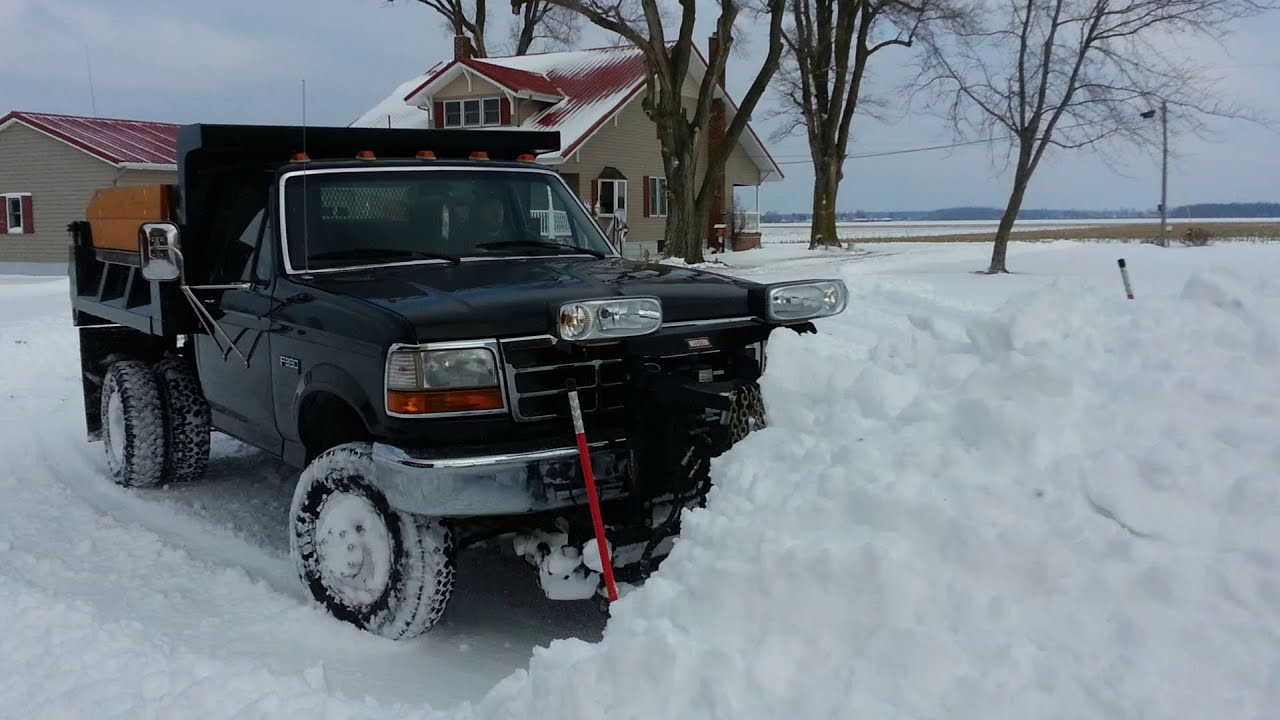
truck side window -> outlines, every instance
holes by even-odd
[[[274,275],[273,250],[274,245],[271,219],[267,219],[261,224],[263,225],[258,246],[256,265],[254,272],[254,279],[261,281],[269,280]]]
[[[253,271],[256,257],[254,252],[257,250],[264,226],[265,210],[259,210],[237,238],[228,242],[225,249],[221,265],[219,282],[249,282],[253,280]]]

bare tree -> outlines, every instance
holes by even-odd
[[[1237,115],[1233,110],[1213,101],[1211,80],[1176,55],[1178,39],[1194,35],[1220,38],[1229,22],[1270,9],[1260,0],[979,0],[975,22],[931,40],[917,80],[920,91],[933,94],[930,102],[946,116],[961,135],[976,133],[992,141],[1007,141],[1014,160],[1012,189],[998,228],[988,273],[1005,273],[1008,239],[1030,181],[1048,148],[1098,148],[1108,141],[1150,142],[1152,126],[1140,114],[1164,100],[1189,124],[1206,114]]]
[[[744,6],[739,0],[714,0],[718,11],[715,28],[719,42],[709,50],[708,67],[693,98],[685,98],[686,79],[695,56],[694,39],[697,0],[678,0],[678,23],[673,41],[668,40],[666,24],[677,24],[676,18],[663,22],[667,4],[659,0],[543,0],[576,13],[594,25],[623,38],[643,53],[646,66],[646,93],[641,106],[655,124],[666,174],[669,203],[663,246],[664,255],[702,262],[704,239],[714,198],[723,192],[724,171],[729,149],[735,146],[778,68],[783,47],[782,34],[786,0],[767,0],[761,12],[768,22],[768,50],[751,84],[720,138],[706,131],[733,44],[735,27]],[[698,179],[699,134],[706,134],[708,142],[724,142],[723,146],[709,147],[700,183]],[[512,0],[514,10],[535,0]]]
[[[786,0],[790,19],[782,35],[787,51],[776,83],[784,98],[785,112],[792,122],[779,127],[779,137],[805,130],[814,167],[813,206],[810,247],[839,244],[836,228],[836,199],[855,111],[861,97],[866,68],[871,57],[885,48],[897,46],[910,47],[918,31],[927,22],[945,17],[941,11],[946,8],[940,0]]]
[[[514,55],[526,55],[540,39],[548,45],[559,47],[572,47],[576,42],[580,34],[580,16],[564,8],[557,6],[546,0],[534,0],[512,10],[519,20],[512,28]]]
[[[557,6],[548,0],[530,0],[519,9],[513,8],[514,22],[511,27],[511,40],[515,55],[524,55],[531,51],[538,40],[554,46],[571,46],[577,39],[579,32],[578,18],[575,14]],[[433,11],[442,18],[455,37],[462,36],[469,38],[475,57],[488,57],[490,49],[487,36],[489,25],[487,0],[415,0]],[[397,0],[386,0],[393,5]]]

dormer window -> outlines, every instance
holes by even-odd
[[[454,128],[498,126],[502,124],[502,99],[497,97],[459,100],[447,100],[443,102],[444,128]]]

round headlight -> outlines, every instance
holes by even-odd
[[[568,304],[561,308],[559,324],[561,337],[566,340],[571,340],[580,338],[590,333],[594,320],[592,310],[583,304]]]

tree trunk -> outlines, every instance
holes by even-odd
[[[991,261],[987,274],[1007,273],[1006,259],[1009,236],[1014,225],[1022,203],[1029,180],[1028,174],[1020,167],[1015,173],[1015,183],[996,233]]]
[[[814,171],[813,202],[810,249],[826,246],[838,246],[840,242],[837,232],[836,221],[836,198],[839,181],[839,166],[832,160],[834,156],[829,153],[820,158],[815,158]]]
[[[689,263],[703,262],[704,231],[707,223],[706,214],[696,203],[697,187],[695,181],[693,155],[692,151],[684,153],[686,157],[667,170],[667,187],[670,194],[664,236],[663,254],[668,257],[679,257]]]

